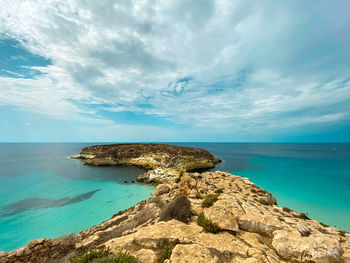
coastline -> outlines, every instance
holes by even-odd
[[[238,262],[244,262],[251,257],[268,259],[272,262],[307,262],[320,262],[319,257],[325,260],[321,262],[347,262],[350,258],[350,234],[307,218],[305,214],[296,212],[287,208],[278,207],[272,195],[256,186],[249,179],[221,172],[205,172],[203,173],[186,173],[182,175],[180,181],[169,184],[159,184],[153,196],[124,211],[120,212],[111,218],[98,225],[83,231],[77,235],[54,239],[43,239],[36,241],[32,241],[24,248],[8,253],[0,254],[0,262],[14,262],[19,259],[23,259],[29,255],[31,262],[51,262],[55,259],[59,262],[69,259],[84,251],[102,246],[108,247],[114,252],[126,249],[138,258],[140,262],[153,262],[158,257],[163,245],[152,245],[161,242],[174,245],[172,262],[180,262],[181,257],[194,259],[196,248],[206,255],[207,262],[216,258],[224,260],[219,262],[230,262],[232,256]],[[191,202],[191,207],[193,214],[187,223],[172,219],[164,221],[159,219],[159,215],[166,205],[181,193],[186,195]],[[218,224],[221,231],[217,234],[208,233],[196,224],[195,219],[202,210],[211,221]],[[199,191],[203,190],[208,194],[215,194],[219,189],[223,189],[213,207],[202,208],[203,199],[196,197]],[[250,254],[253,247],[256,254]],[[215,250],[214,256],[209,252]],[[242,252],[237,253],[237,249]]]
[[[272,195],[258,187],[246,178],[217,171],[216,172],[168,174],[165,178],[163,173],[145,173],[151,180],[142,180],[146,183],[157,183],[158,185],[153,196],[99,224],[81,232],[77,235],[54,239],[43,239],[36,241],[31,241],[26,247],[7,253],[0,254],[0,262],[14,262],[18,260],[28,259],[32,262],[50,262],[55,259],[61,262],[91,248],[102,246],[107,246],[114,252],[126,249],[138,258],[140,262],[153,262],[159,258],[162,247],[152,246],[154,242],[164,242],[173,246],[172,262],[181,262],[180,258],[191,258],[194,263],[197,249],[208,261],[218,259],[212,262],[247,262],[252,258],[259,260],[264,258],[272,262],[304,262],[308,260],[312,262],[319,262],[320,258],[326,262],[341,262],[350,258],[349,233],[325,225],[314,220],[309,220],[305,214],[299,213],[286,208],[281,208],[276,205],[276,201]],[[161,211],[179,195],[184,195],[190,200],[192,213],[188,223],[172,219],[164,221],[159,218]],[[202,210],[210,220],[219,225],[220,230],[218,234],[207,233],[194,222]],[[200,204],[204,201],[197,194],[205,196],[218,192],[222,191],[212,207],[203,209]],[[245,252],[237,253],[237,248]],[[256,249],[254,253],[248,251]]]

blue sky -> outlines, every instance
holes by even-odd
[[[202,141],[265,142],[350,142],[350,1],[280,1],[182,0],[176,1],[154,0],[87,1],[83,0],[61,1],[1,0],[0,8],[0,142],[47,142],[104,141],[113,142],[136,141]]]

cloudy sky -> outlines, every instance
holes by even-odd
[[[165,0],[111,0],[99,1],[77,0],[0,0],[0,142],[91,141],[227,141],[302,142],[350,141],[350,1],[299,1]]]

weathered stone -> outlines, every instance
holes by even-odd
[[[320,262],[324,263],[333,262],[340,262],[342,261],[341,257],[344,252],[340,246],[339,241],[335,236],[331,236],[322,234],[314,234],[307,237],[302,237],[299,232],[295,231],[287,231],[281,230],[275,232],[273,238],[272,245],[276,250],[279,255],[283,258],[300,262]]]
[[[44,247],[43,246],[42,244],[40,244],[36,245],[33,249],[35,251],[40,250]]]
[[[140,263],[146,262],[153,263],[157,263],[157,257],[153,250],[147,249],[141,249],[136,255],[136,257]]]
[[[35,262],[49,262],[53,259],[69,263],[69,254],[73,254],[77,251],[84,251],[102,246],[109,247],[113,253],[127,250],[141,262],[158,262],[163,256],[163,251],[165,247],[170,245],[174,249],[169,262],[189,262],[276,263],[315,262],[315,263],[338,262],[350,263],[350,234],[335,228],[326,226],[314,220],[308,220],[300,213],[277,207],[269,193],[259,188],[248,179],[221,172],[191,173],[183,173],[179,181],[173,182],[169,179],[179,176],[157,168],[150,172],[149,178],[153,179],[162,178],[170,181],[168,185],[158,186],[156,193],[150,198],[124,211],[118,213],[110,219],[82,232],[76,236],[70,236],[53,239],[45,239],[30,242],[27,247],[10,253],[0,253],[0,263],[12,263],[19,260]],[[161,221],[160,215],[162,210],[181,194],[189,191],[190,195],[184,197],[191,213],[187,218],[187,224],[177,220]],[[203,211],[212,223],[217,223],[222,230],[216,234],[206,232],[204,228],[196,223],[196,215]],[[203,196],[219,192],[219,199],[211,207],[203,209],[201,205],[203,200],[196,196],[197,192]],[[264,201],[258,201],[262,198],[268,198]]]
[[[308,237],[310,234],[310,230],[304,223],[300,222],[299,222],[296,227],[296,228],[300,234],[304,237]]]
[[[159,184],[161,185],[158,185],[154,194],[154,195],[159,196],[157,195],[162,195],[168,193],[170,191],[170,187],[168,185],[164,184]]]
[[[62,253],[59,251],[57,251],[51,254],[52,259],[53,258],[59,257],[58,256]]]
[[[42,255],[44,255],[44,256],[49,254],[50,252],[50,248],[49,247],[45,247],[41,249],[39,253]]]
[[[215,204],[213,207],[211,207],[204,209],[205,216],[210,219],[213,223],[217,223],[220,229],[234,231],[234,232],[239,231],[239,229],[235,216],[232,211],[222,206],[219,206]]]
[[[272,237],[274,231],[279,229],[283,229],[279,220],[278,220],[274,217],[270,215],[247,214],[246,214],[245,215],[238,217],[238,221],[237,222],[239,226],[240,229],[245,231],[257,233],[262,235],[266,235]]]
[[[178,244],[180,245],[176,245],[172,252],[170,259],[171,262],[182,263],[188,263],[192,262],[201,263],[218,263],[220,262],[218,257],[213,255],[212,254],[209,249],[201,245],[195,244],[184,245]]]
[[[102,165],[133,165],[149,169],[153,170],[139,177],[137,180],[141,182],[161,182],[169,179],[173,179],[181,173],[187,171],[198,169],[212,168],[221,161],[206,150],[197,148],[163,144],[123,144],[101,145],[97,145],[83,148],[80,154],[73,156],[73,158],[85,159],[85,164],[97,166]]]

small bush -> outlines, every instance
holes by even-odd
[[[218,200],[219,194],[214,194],[216,195],[210,195],[206,196],[202,203],[202,208],[209,207],[211,207],[214,203],[215,202]]]
[[[203,229],[207,232],[214,233],[214,234],[219,232],[220,229],[216,223],[214,223],[206,217],[205,216],[203,212],[201,212],[198,216],[197,220],[197,224],[203,227]]]
[[[223,188],[218,188],[220,189],[216,189],[215,192],[216,193],[218,194],[223,193]]]
[[[263,205],[269,205],[268,201],[266,199],[262,199],[262,198],[258,200],[259,203]]]
[[[163,249],[162,256],[163,262],[166,259],[170,259],[172,253],[173,247],[170,245],[166,245]]]
[[[129,254],[129,252],[118,252],[114,259],[113,263],[136,263],[138,262],[136,258]]]
[[[195,197],[198,199],[203,199],[203,197],[200,193],[196,193]]]
[[[165,207],[161,212],[160,216],[160,220],[165,221],[173,219],[186,223],[188,223],[188,221],[192,214],[191,209],[191,204],[188,198],[184,195],[180,195],[168,204]]]
[[[260,244],[265,245],[265,243],[263,239],[259,236],[257,239]]]
[[[101,248],[103,249],[94,250],[90,250],[80,257],[76,257],[73,261],[75,263],[137,263],[137,259],[131,255],[127,251],[123,252],[118,252],[117,255],[112,254],[109,249]]]

